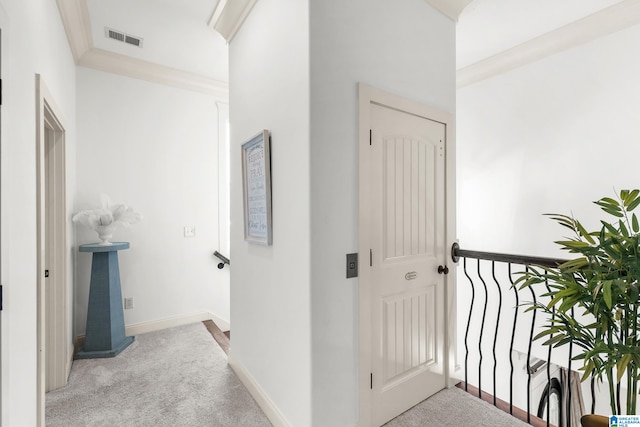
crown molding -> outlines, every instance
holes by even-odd
[[[210,20],[209,25],[216,31],[217,31],[229,44],[242,25],[254,6],[258,0],[220,0],[217,5]],[[425,1],[444,14],[456,21],[463,9],[469,5],[472,0],[425,0]]]
[[[86,0],[56,0],[65,30],[76,64],[82,66],[102,71],[201,93],[212,95],[222,100],[228,100],[229,91],[227,83],[201,75],[169,67],[128,56],[95,48],[93,44],[89,13]]]
[[[463,10],[473,1],[471,0],[424,0],[438,10],[452,19],[457,22],[458,19]]]
[[[86,53],[80,60],[78,65],[106,72],[179,88],[208,94],[226,100],[229,94],[227,83],[196,74],[127,56],[104,50],[94,48]]]
[[[86,0],[57,0],[57,4],[63,24],[75,62],[78,63],[79,59],[87,52],[93,48],[91,32],[89,12]]]
[[[209,25],[220,34],[221,34],[229,44],[242,25],[258,0],[220,0],[217,5],[210,20]],[[456,21],[464,8],[470,4],[472,0],[424,0],[438,10]]]
[[[461,88],[529,64],[555,54],[575,47],[632,26],[640,24],[640,0],[626,0],[604,9],[565,26],[559,28],[500,53],[465,67],[457,70],[457,88]]]
[[[254,6],[258,0],[220,0],[217,5],[210,20],[209,25],[216,31],[228,42],[229,44],[242,25]]]

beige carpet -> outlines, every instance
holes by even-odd
[[[166,426],[272,426],[228,365],[226,356],[202,323],[197,323],[136,336],[135,342],[115,358],[74,361],[68,386],[46,394],[46,426],[56,427],[149,426],[155,427]]]
[[[475,397],[458,388],[453,388],[443,390],[387,423],[384,427],[433,427],[446,426],[503,427],[527,426],[529,425],[515,418],[490,404]]]
[[[198,323],[136,336],[135,342],[115,358],[80,360],[74,362],[68,386],[46,394],[46,425],[52,427],[83,427],[122,426],[159,427],[164,426],[191,427],[209,426],[266,427],[271,425],[228,365],[226,356],[202,323]],[[476,426],[507,427],[528,425],[459,389],[454,388],[442,391],[389,422],[385,427]]]

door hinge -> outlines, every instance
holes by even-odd
[[[0,79],[0,106],[3,105],[3,81],[4,80]]]
[[[47,278],[49,277],[50,273],[48,269],[47,268],[44,272],[44,277]]]
[[[370,128],[370,147],[372,144],[372,131]]]
[[[0,285],[0,311],[4,310],[3,309],[3,287],[4,286]]]
[[[372,266],[372,249],[370,249],[370,266]]]
[[[370,377],[370,389],[373,389],[373,375],[371,372]]]

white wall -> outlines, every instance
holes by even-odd
[[[134,297],[134,309],[124,311],[126,326],[209,312],[228,323],[229,317],[229,271],[217,269],[218,260],[211,255],[218,248],[218,100],[210,96],[80,67],[78,71],[78,184],[75,211],[98,207],[100,193],[108,194],[114,203],[124,203],[143,213],[144,219],[139,223],[115,232],[113,241],[130,241],[130,249],[118,253],[123,297]],[[75,336],[85,332],[91,260],[90,254],[77,254]],[[76,225],[78,245],[97,241],[96,234],[82,225]],[[185,238],[183,232],[183,226],[196,226],[196,237]]]
[[[382,0],[339,1],[315,0],[311,3],[311,172],[312,251],[311,256],[313,351],[313,421],[316,426],[351,426],[358,421],[358,279],[345,279],[345,254],[358,251],[358,134],[357,83],[362,82],[453,114],[455,109],[455,23],[423,1],[407,0],[390,2]],[[361,255],[361,269],[366,261]]]
[[[232,283],[231,296],[233,332],[231,358],[237,366],[241,366],[266,394],[290,425],[302,427],[311,425],[311,373],[310,302],[309,119],[308,5],[306,1],[272,0],[258,2],[230,45],[231,200],[231,250],[232,256],[231,279]],[[273,246],[250,245],[244,241],[241,167],[241,144],[265,128],[271,131],[273,231]]]
[[[614,196],[614,189],[635,188],[639,186],[635,160],[640,154],[640,129],[637,118],[640,113],[640,87],[637,80],[640,70],[640,58],[632,54],[640,39],[640,26],[636,26],[571,50],[462,89],[458,91],[458,134],[459,236],[462,247],[472,249],[566,257],[552,242],[565,235],[564,229],[542,216],[543,212],[573,214],[591,227],[598,227],[599,209],[590,202],[605,196]]]
[[[47,0],[0,0],[0,14],[3,25],[2,37],[8,37],[8,61],[3,61],[2,151],[1,155],[2,193],[2,282],[4,286],[4,310],[2,314],[2,426],[36,426],[36,363],[37,357],[36,330],[36,161],[35,74],[40,73],[61,111],[66,129],[67,201],[69,213],[73,205],[75,192],[76,110],[75,67],[55,2]],[[69,224],[68,245],[72,245],[73,228]],[[70,273],[68,283],[70,296],[72,277]],[[70,256],[68,270],[72,271]]]
[[[358,420],[358,321],[357,280],[345,280],[345,254],[357,251],[357,82],[364,82],[452,113],[455,107],[454,66],[454,23],[422,1],[406,0],[389,5],[383,1],[310,1],[310,9],[284,1],[258,3],[230,46],[231,127],[232,141],[232,300],[234,332],[231,358],[245,369],[293,426],[353,426]],[[240,145],[264,127],[272,131],[274,245],[270,247],[251,246],[243,241],[240,160]]]
[[[640,84],[640,58],[634,54],[640,41],[640,26],[636,26],[465,88],[458,91],[458,228],[461,247],[468,249],[568,258],[574,256],[559,250],[553,242],[568,235],[568,231],[541,214],[550,212],[576,215],[588,229],[599,229],[600,209],[591,202],[605,196],[614,196],[614,189],[639,188],[637,160],[640,156],[640,102]],[[596,408],[601,413],[609,413],[606,392]],[[460,278],[459,294],[462,300],[468,285]],[[585,395],[589,408],[591,397]]]

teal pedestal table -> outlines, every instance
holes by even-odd
[[[75,359],[101,358],[114,357],[122,351],[134,341],[134,337],[129,337],[125,335],[122,295],[118,261],[118,251],[130,248],[128,242],[115,242],[109,245],[92,244],[80,245],[79,252],[93,252],[85,339],[83,349],[75,354]]]

